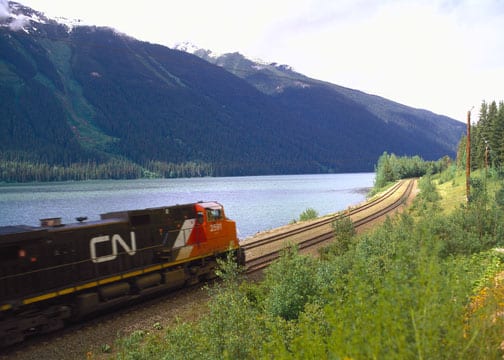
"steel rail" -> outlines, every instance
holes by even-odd
[[[354,221],[354,228],[361,227],[380,217],[388,214],[395,210],[406,202],[412,191],[414,184],[414,180],[405,180],[397,184],[379,199],[373,202],[373,206],[383,201],[397,192],[406,181],[408,181],[406,188],[399,198],[392,203],[379,209],[376,211],[358,220]],[[279,249],[246,261],[246,273],[249,274],[262,270],[279,257],[284,249]],[[301,241],[297,244],[300,250],[306,249],[330,240],[334,238],[334,232],[331,230],[315,236],[311,236],[307,235],[307,238]],[[284,239],[290,236],[311,230],[316,227],[310,225],[293,231],[288,231],[280,235],[272,236],[268,238],[271,241],[277,241],[279,238]],[[355,209],[350,214],[342,215],[337,215],[323,221],[317,223],[318,226],[323,226],[330,222],[348,216],[353,215],[369,208],[372,206],[363,206]],[[262,239],[259,246],[265,245]],[[250,246],[245,249],[250,249]]]
[[[318,227],[331,223],[336,220],[344,217],[353,215],[375,206],[391,197],[403,184],[404,180],[403,180],[396,183],[380,196],[375,198],[370,201],[360,205],[358,205],[348,210],[344,210],[328,217],[325,217],[294,229],[283,232],[279,234],[269,236],[247,244],[242,244],[241,246],[245,251],[262,246],[266,244],[285,239],[294,235],[299,234]]]

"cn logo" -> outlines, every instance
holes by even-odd
[[[100,236],[92,238],[90,242],[90,248],[91,260],[95,263],[99,263],[104,262],[111,261],[117,258],[118,253],[118,245],[120,245],[125,252],[131,256],[135,255],[137,249],[136,246],[136,242],[135,233],[131,231],[130,236],[131,240],[129,246],[125,241],[119,234],[109,235]],[[111,254],[97,257],[96,245],[105,242],[111,242],[112,248]]]

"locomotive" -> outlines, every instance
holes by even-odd
[[[244,264],[245,258],[237,237],[235,222],[225,217],[223,206],[217,202],[199,202],[182,205],[105,213],[96,221],[88,221],[85,217],[77,218],[74,224],[61,224],[61,218],[42,219],[39,227],[21,225],[0,227],[0,347],[23,341],[26,336],[37,333],[47,333],[63,327],[66,322],[79,320],[86,316],[145,296],[214,278],[218,258],[226,257],[230,251],[239,264]]]

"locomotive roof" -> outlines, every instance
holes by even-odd
[[[212,201],[208,202],[200,202],[197,204],[205,208],[221,208],[222,206],[221,204],[215,201]]]
[[[47,233],[46,229],[40,227],[36,227],[25,225],[15,225],[13,226],[6,226],[0,227],[0,244],[11,244],[9,243],[25,240],[31,240],[42,237],[43,235]]]
[[[124,222],[124,220],[123,219],[115,218],[111,218],[109,219],[95,220],[89,221],[85,221],[74,223],[64,224],[60,226],[48,227],[47,229],[51,231],[66,230],[70,230],[79,228],[92,227],[102,226],[107,225],[113,223]]]
[[[87,227],[93,227],[115,223],[124,222],[124,220],[115,218],[116,219],[110,219],[94,221],[88,221],[76,223],[64,224],[57,226],[36,226],[22,225],[4,226],[0,227],[0,243],[4,243],[14,241],[21,241],[37,239],[48,235],[48,233],[60,231],[65,231]]]
[[[23,233],[28,232],[43,232],[46,230],[39,227],[35,227],[26,225],[15,225],[11,226],[4,226],[0,227],[0,235],[13,234]]]
[[[206,202],[201,201],[196,203],[179,204],[175,205],[139,209],[120,211],[108,212],[100,215],[102,219],[109,219],[113,218],[120,219],[126,219],[132,215],[153,213],[160,212],[164,213],[167,210],[171,209],[190,208],[194,208],[195,205],[199,205],[205,208],[222,208],[221,204],[215,201]]]

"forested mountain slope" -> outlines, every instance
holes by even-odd
[[[271,73],[260,71],[245,77],[189,53],[137,40],[108,28],[63,25],[33,10],[11,2],[11,14],[22,14],[28,19],[22,28],[12,29],[13,18],[1,19],[0,30],[0,154],[4,166],[0,172],[0,180],[32,180],[30,176],[16,179],[16,172],[43,166],[48,169],[76,167],[83,173],[75,178],[116,177],[136,177],[154,173],[163,176],[239,175],[371,171],[379,155],[385,151],[403,155],[419,155],[427,159],[436,159],[446,155],[453,156],[464,126],[456,121],[424,111],[415,110],[383,99],[307,78],[286,68],[270,67],[281,70]],[[290,80],[278,92],[278,74]],[[303,80],[291,82],[292,74]],[[22,170],[11,170],[14,165]]]

